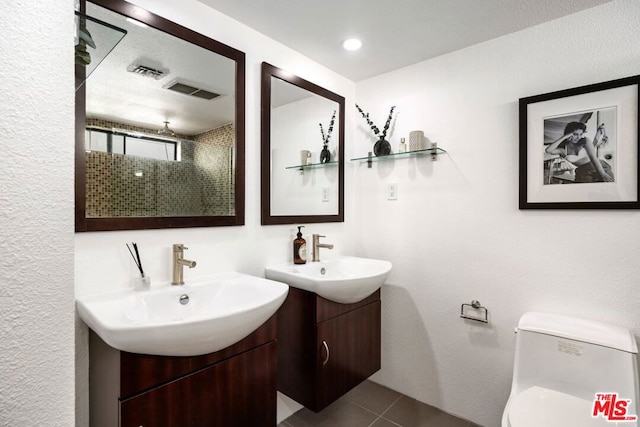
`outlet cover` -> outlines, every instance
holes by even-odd
[[[322,190],[322,202],[328,202],[329,200],[329,187],[323,187]]]
[[[397,183],[388,183],[387,190],[387,200],[397,200],[398,195],[397,190],[398,192],[398,187]]]

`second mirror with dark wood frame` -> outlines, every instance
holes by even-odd
[[[245,187],[245,53],[121,0],[94,0],[81,5],[86,21],[95,49],[87,48],[97,68],[87,77],[89,67],[76,65],[76,158],[76,231],[95,231],[244,225]],[[107,45],[109,28],[126,28],[124,37],[101,63],[98,59],[100,49]],[[87,81],[78,86],[78,75]],[[79,29],[86,23],[81,17]]]
[[[345,98],[337,94],[267,63],[263,63],[261,79],[261,221],[263,225],[280,224],[337,222],[344,222],[344,136]]]

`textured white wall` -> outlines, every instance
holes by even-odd
[[[71,426],[74,422],[74,299],[73,276],[73,92],[73,3],[59,2],[9,2],[0,19],[0,82],[0,148],[0,368],[0,426]]]
[[[391,105],[397,105],[398,114],[391,140],[393,147],[412,130],[419,129],[449,152],[434,163],[429,158],[399,160],[354,168],[351,178],[358,201],[355,211],[356,254],[391,260],[395,266],[383,291],[383,367],[373,380],[487,427],[498,425],[510,388],[515,335],[512,331],[522,313],[529,310],[554,312],[611,322],[640,331],[637,245],[640,240],[640,214],[636,211],[556,211],[538,212],[518,210],[518,98],[640,74],[639,35],[636,24],[640,21],[640,1],[620,0],[584,12],[358,83],[356,87],[357,101],[381,126]],[[491,322],[488,326],[459,319],[460,305],[476,298],[489,309]],[[356,154],[364,154],[370,148],[369,127],[359,117],[354,137]],[[388,182],[398,182],[398,201],[387,201],[385,191]]]

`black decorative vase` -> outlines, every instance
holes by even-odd
[[[379,139],[374,145],[373,149],[376,156],[383,155],[387,155],[391,153],[391,147],[389,142],[383,139]]]
[[[320,153],[320,163],[329,163],[331,160],[331,154],[326,145],[324,145],[324,146]]]

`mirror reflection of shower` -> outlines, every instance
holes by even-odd
[[[86,215],[91,218],[141,216],[226,215],[234,210],[233,172],[235,168],[233,156],[233,126],[227,125],[193,136],[176,134],[175,138],[155,135],[154,130],[130,126],[120,123],[89,120],[85,140],[87,167],[87,186]]]
[[[165,217],[226,217],[235,215],[235,175],[236,121],[235,108],[236,61],[212,51],[150,27],[143,28],[133,25],[123,16],[91,2],[87,2],[87,14],[107,23],[125,29],[127,35],[107,57],[85,83],[86,90],[85,161],[86,169],[85,218]]]

